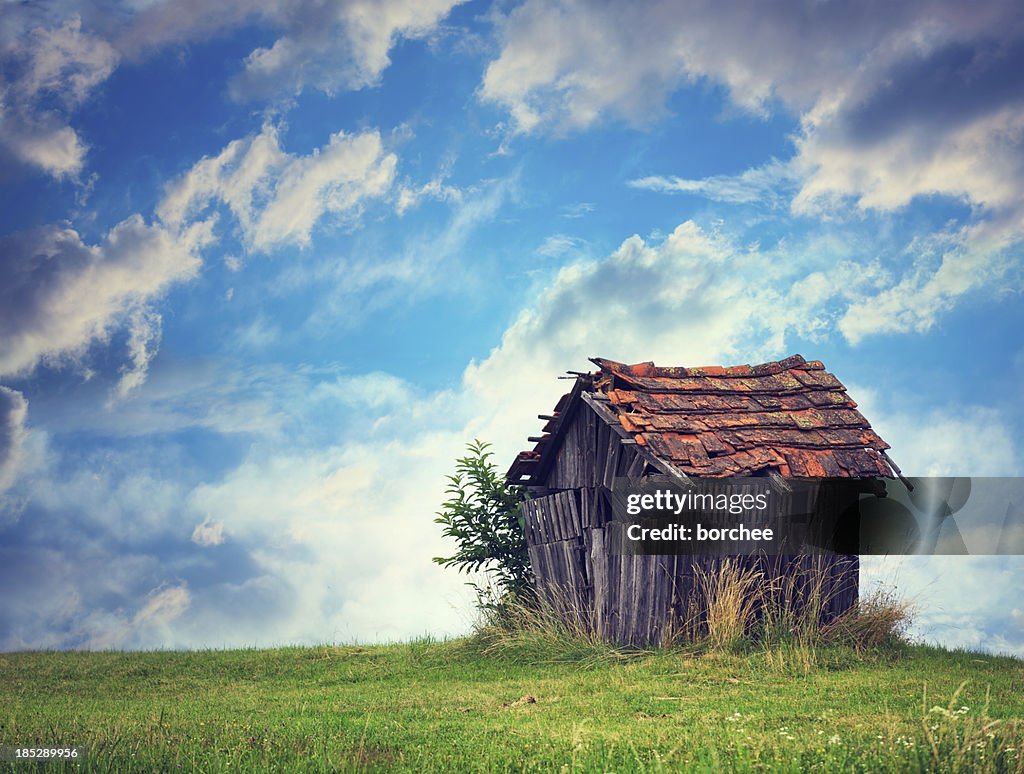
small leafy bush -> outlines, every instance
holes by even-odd
[[[526,599],[532,596],[533,582],[520,505],[523,498],[522,489],[507,482],[491,460],[490,444],[476,440],[467,445],[467,455],[455,461],[455,473],[448,476],[447,498],[434,521],[444,526],[444,536],[453,538],[457,544],[457,551],[449,557],[435,557],[433,561],[443,566],[454,566],[461,572],[486,571],[496,587],[497,595],[475,584],[481,608],[493,610],[509,599]]]

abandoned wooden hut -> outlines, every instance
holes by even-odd
[[[539,590],[585,611],[603,638],[614,642],[642,645],[660,642],[676,629],[688,610],[698,568],[712,570],[723,557],[614,555],[609,549],[608,528],[612,519],[610,496],[617,477],[667,476],[678,479],[767,476],[784,489],[788,478],[854,478],[877,482],[900,475],[885,451],[890,447],[872,430],[841,383],[819,363],[796,355],[780,361],[730,367],[657,367],[651,362],[628,365],[595,357],[596,372],[574,373],[575,382],[549,415],[539,415],[546,423],[532,450],[519,453],[507,474],[509,482],[525,487],[529,496],[523,508],[531,564]],[[824,567],[828,604],[822,615],[834,617],[854,604],[858,597],[859,556],[833,555]],[[758,562],[757,556],[735,561]]]

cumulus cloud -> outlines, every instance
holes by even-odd
[[[342,89],[351,90],[375,85],[390,62],[389,51],[398,39],[424,39],[444,19],[459,0],[351,0],[347,2],[326,4],[306,1],[285,3],[272,14],[273,21],[285,30],[270,47],[254,49],[246,58],[244,71],[235,78],[231,87],[233,95],[241,99],[297,95],[307,86],[332,94]]]
[[[0,250],[5,258],[0,264],[0,375],[25,375],[42,362],[57,362],[80,354],[93,340],[105,338],[110,330],[129,311],[160,295],[169,285],[194,277],[200,265],[199,248],[208,241],[211,222],[200,221],[176,236],[161,226],[148,224],[136,214],[113,227],[99,245],[87,245],[71,227],[49,226],[0,238]]]
[[[313,0],[289,0],[283,3],[260,0],[227,0],[221,3],[183,3],[158,0],[142,4],[89,2],[76,4],[71,14],[61,5],[6,4],[4,24],[0,25],[0,161],[12,160],[58,177],[76,176],[83,171],[88,143],[70,123],[73,114],[125,59],[139,61],[166,46],[204,39],[256,21],[278,34],[272,46],[251,51],[231,84],[231,92],[240,99],[273,99],[293,97],[307,87],[330,93],[374,86],[390,63],[390,50],[399,40],[422,39],[432,35],[459,0],[432,0],[428,2],[355,0],[326,4]]]
[[[921,264],[849,310],[841,330],[852,344],[876,333],[927,331],[942,311],[966,293],[995,284],[1012,267],[1011,251],[1024,237],[1024,99],[1018,77],[1024,58],[1024,26],[1014,2],[991,0],[966,7],[952,0],[922,0],[898,4],[849,5],[788,0],[761,4],[648,2],[630,6],[571,0],[548,2],[529,0],[499,19],[500,53],[489,65],[479,90],[482,99],[505,107],[519,133],[580,130],[610,118],[642,123],[660,115],[670,92],[704,79],[725,86],[734,104],[757,115],[784,109],[799,119],[794,157],[739,174],[698,179],[656,173],[633,181],[633,187],[666,192],[689,192],[730,203],[789,203],[794,214],[832,218],[838,213],[893,213],[922,197],[940,196],[966,203],[972,212],[936,262]]]
[[[245,242],[252,251],[266,252],[286,243],[308,245],[314,225],[327,214],[344,222],[357,219],[366,200],[384,196],[391,187],[397,162],[396,155],[385,151],[378,131],[367,131],[352,135],[341,132],[333,134],[326,145],[305,156],[289,154],[281,149],[277,129],[266,124],[258,135],[229,143],[217,156],[201,159],[184,175],[169,186],[156,211],[164,223],[175,229],[181,228],[213,203],[224,203],[237,219]]]
[[[587,367],[587,356],[599,355],[628,362],[647,360],[695,364],[729,362],[738,357],[755,358],[781,354],[787,330],[808,323],[820,309],[788,298],[790,281],[800,270],[798,256],[788,264],[771,260],[767,254],[738,246],[722,235],[707,232],[692,221],[684,222],[661,242],[650,242],[633,235],[605,259],[576,262],[560,270],[534,306],[523,311],[505,332],[499,345],[486,360],[470,365],[465,376],[466,385],[492,407],[518,406],[525,397],[537,402],[559,388],[551,379],[568,368]],[[538,413],[525,407],[520,416]]]
[[[118,54],[106,41],[82,31],[81,17],[73,16],[56,27],[34,26],[0,46],[0,132],[0,148],[19,162],[33,166],[55,177],[76,175],[82,170],[87,145],[68,123],[68,115],[86,99],[94,88],[108,77],[118,62]]]
[[[641,121],[659,112],[668,93],[699,78],[707,78],[727,86],[734,103],[756,112],[766,111],[776,99],[801,112],[843,101],[854,83],[862,88],[884,86],[883,74],[896,72],[899,65],[950,44],[980,45],[989,41],[1014,40],[1022,28],[1013,3],[1000,0],[978,3],[970,9],[950,0],[924,0],[896,5],[880,3],[854,8],[839,4],[805,4],[796,0],[780,0],[751,8],[745,3],[698,2],[685,5],[659,0],[628,6],[571,0],[548,2],[529,0],[498,20],[500,53],[488,66],[481,87],[481,98],[506,106],[523,132],[546,126],[580,129],[609,116]]]

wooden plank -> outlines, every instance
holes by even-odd
[[[579,502],[585,490],[571,490],[567,493],[568,507],[572,529],[575,536],[581,536],[583,531]]]
[[[556,504],[556,511],[558,523],[558,530],[561,540],[571,539],[573,537],[569,523],[566,501],[568,492],[560,492],[555,500]]]
[[[558,513],[558,505],[559,495],[557,493],[546,499],[545,510],[546,525],[548,530],[548,542],[554,542],[562,539]]]
[[[532,571],[539,590],[542,577],[542,571],[539,556],[539,547],[535,545],[532,545],[527,548]]]
[[[606,628],[607,583],[608,579],[607,574],[608,557],[606,553],[603,529],[593,529],[588,531],[591,543],[590,552],[590,559],[592,594],[592,601],[595,619],[595,627],[602,637],[605,636]]]
[[[538,544],[542,539],[539,527],[538,508],[537,502],[532,500],[523,502],[524,516],[527,538],[529,544]]]
[[[578,515],[575,515],[575,497],[578,490],[573,489],[562,492],[562,506],[563,528],[566,534],[567,538],[575,539],[579,537],[580,531],[578,524]]]
[[[542,544],[548,542],[550,538],[549,532],[546,521],[546,505],[548,498],[546,497],[535,500],[535,521],[538,539],[538,544]]]
[[[650,556],[649,560],[648,575],[648,592],[646,634],[646,641],[648,645],[656,645],[660,628],[658,617],[658,602],[659,584],[658,580],[660,556]]]
[[[616,475],[622,447],[617,438],[612,435],[609,439],[609,445],[603,475],[603,485],[610,489],[614,489]]]

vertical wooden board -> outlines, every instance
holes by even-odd
[[[642,611],[642,621],[639,632],[645,645],[652,643],[651,632],[653,625],[653,618],[655,583],[653,571],[656,566],[656,556],[645,556],[643,570],[643,583],[644,589]]]
[[[618,555],[615,564],[615,596],[613,612],[614,618],[614,637],[616,642],[622,642],[625,623],[627,618],[625,582],[623,576],[627,568],[628,557]]]
[[[554,585],[561,585],[564,581],[564,570],[559,543],[555,542],[546,545],[547,558],[551,569],[551,578]]]
[[[656,633],[659,629],[658,623],[658,599],[659,583],[658,572],[661,557],[652,555],[649,559],[648,576],[648,592],[646,634],[646,639],[649,644],[655,644],[657,639]]]
[[[574,510],[573,505],[574,495],[577,490],[573,489],[561,493],[560,511],[562,518],[563,531],[567,539],[571,538],[575,538],[579,535],[579,531],[574,522],[573,512]]]
[[[545,533],[545,543],[549,543],[559,539],[559,535],[557,527],[557,518],[555,510],[556,506],[556,495],[550,495],[544,498],[543,509],[543,513]]]
[[[619,601],[620,611],[620,624],[618,633],[619,641],[626,643],[630,642],[634,619],[635,621],[634,577],[635,557],[624,554],[621,558],[620,595]]]
[[[595,485],[601,485],[605,483],[609,452],[608,443],[609,428],[605,422],[599,419],[597,425],[595,455]]]
[[[603,485],[609,489],[614,489],[614,480],[618,472],[618,468],[622,447],[617,435],[609,429],[605,462],[602,481]]]
[[[579,538],[566,542],[567,559],[574,592],[574,602],[578,610],[584,610],[587,596],[587,589],[588,581],[582,559],[582,542]]]
[[[543,571],[543,578],[544,580],[542,590],[546,594],[553,581],[552,573],[549,556],[549,543],[544,543],[539,546],[539,556]]]
[[[557,515],[556,510],[557,494],[553,494],[544,498],[544,518],[546,538],[545,543],[557,541],[559,538],[559,532],[557,526]]]
[[[599,506],[600,490],[596,489],[587,490],[585,494],[586,500],[586,514],[584,522],[584,527],[594,528],[603,527],[600,517]]]
[[[584,420],[581,424],[581,444],[580,448],[581,474],[578,486],[585,486],[592,485],[592,468],[596,428],[594,424],[595,413],[589,406],[583,405],[580,410]]]
[[[526,543],[532,546],[536,546],[540,541],[540,536],[537,527],[537,502],[530,500],[526,500],[522,505],[522,514],[524,526],[523,530],[526,534]]]
[[[642,640],[641,631],[643,627],[643,613],[645,589],[643,582],[645,562],[646,556],[634,556],[632,566],[631,594],[632,598],[630,609],[629,642],[635,646],[642,646]]]
[[[568,442],[564,448],[566,453],[566,464],[565,469],[566,473],[565,488],[577,486],[579,479],[578,465],[580,450],[579,428],[580,424],[580,411],[577,410],[574,416],[567,435]]]
[[[567,492],[567,496],[571,520],[572,528],[575,536],[581,536],[583,532],[583,526],[581,516],[581,501],[587,489],[582,490],[572,490]]]
[[[532,526],[531,515],[531,500],[525,500],[520,505],[520,509],[523,519],[523,526],[524,536],[528,546],[533,545],[536,541],[536,537]]]
[[[616,467],[616,477],[623,477],[627,475],[628,468],[633,459],[633,449],[623,445],[620,440],[618,459]]]
[[[534,501],[534,523],[537,540],[537,544],[541,544],[548,541],[548,537],[544,517],[544,505],[547,498],[539,498]]]
[[[526,536],[529,544],[533,545],[540,543],[541,539],[538,522],[538,506],[535,500],[528,500],[523,503],[523,510]]]
[[[633,567],[633,601],[631,617],[630,643],[636,646],[644,646],[644,631],[646,627],[644,616],[646,605],[646,598],[648,590],[645,583],[647,562],[648,556],[635,556]]]
[[[619,557],[608,554],[606,569],[607,576],[605,601],[606,638],[610,641],[614,641],[617,621],[619,578]],[[606,554],[610,543],[609,530],[605,527],[605,548]]]
[[[540,561],[539,556],[539,548],[535,545],[528,546],[528,554],[530,561],[531,567],[535,580],[539,586],[542,578]]]
[[[564,569],[564,584],[567,592],[566,597],[570,598],[574,595],[579,582],[579,578],[575,571],[571,546],[572,541],[563,541],[559,544],[560,552],[560,560]]]
[[[604,637],[605,631],[607,592],[607,566],[608,558],[605,550],[604,531],[600,529],[591,529],[587,531],[590,543],[590,562],[593,606],[597,631]]]
[[[663,641],[671,625],[672,586],[673,582],[675,556],[665,556],[659,564],[658,613],[658,638],[659,644]]]
[[[565,496],[566,492],[560,490],[555,496],[555,512],[558,523],[558,540],[563,541],[568,540],[572,535],[567,523],[568,519],[565,507]]]
[[[592,601],[593,594],[594,572],[594,568],[592,556],[593,543],[592,530],[588,529],[583,529],[580,536],[582,555],[582,560],[588,583],[591,589],[589,595]]]
[[[539,595],[543,596],[548,582],[547,570],[544,558],[544,551],[543,544],[537,544],[531,553],[531,563],[534,569],[536,584],[536,589]]]

